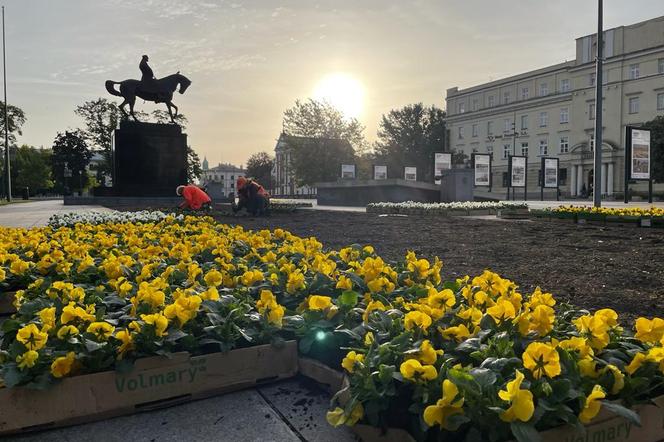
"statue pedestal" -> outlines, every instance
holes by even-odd
[[[156,197],[175,197],[175,189],[178,185],[187,184],[187,135],[182,133],[180,126],[172,124],[162,124],[122,121],[119,129],[114,130],[113,151],[113,186],[112,195],[117,196]]]

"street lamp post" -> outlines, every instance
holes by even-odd
[[[3,69],[4,91],[4,108],[5,116],[4,121],[5,131],[5,173],[6,195],[7,202],[11,201],[11,181],[10,166],[9,143],[9,139],[8,135],[9,131],[8,122],[8,108],[7,99],[6,76],[6,67],[5,44],[5,33],[4,6],[2,6],[2,26],[3,60]]]
[[[603,126],[602,121],[603,95],[603,47],[604,43],[603,32],[603,0],[598,0],[598,21],[597,44],[596,73],[595,128],[594,153],[594,169],[593,198],[595,207],[601,207],[601,194],[602,190],[601,185],[602,161]]]

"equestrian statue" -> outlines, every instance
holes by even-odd
[[[115,96],[123,97],[124,101],[121,103],[120,108],[125,117],[129,117],[124,108],[128,104],[130,108],[130,115],[137,121],[138,121],[134,113],[134,105],[137,97],[147,101],[166,104],[172,122],[175,123],[174,116],[178,115],[178,107],[172,103],[173,93],[179,88],[179,93],[183,94],[191,84],[190,80],[178,72],[175,74],[159,79],[155,78],[152,70],[148,64],[149,57],[143,54],[139,67],[142,73],[141,80],[129,79],[119,82],[107,80],[105,86],[108,92]],[[120,84],[119,91],[114,88],[116,84]],[[176,109],[173,115],[172,108]]]

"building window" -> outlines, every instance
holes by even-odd
[[[235,179],[235,176],[233,175],[231,175],[230,179],[233,180]]]
[[[493,146],[491,145],[487,145],[486,148],[488,154],[493,155]]]
[[[493,107],[494,105],[495,99],[496,98],[492,95],[488,97],[488,107]]]
[[[589,86],[595,86],[596,78],[596,73],[593,73],[589,74]]]
[[[508,187],[508,181],[509,175],[508,177],[508,172],[503,172],[502,175],[502,187]]]
[[[473,99],[472,104],[472,110],[474,111],[478,110],[479,104],[479,100],[477,99]]]
[[[590,103],[589,106],[589,119],[594,121],[596,112],[595,109],[595,105],[594,103]]]
[[[569,108],[561,108],[560,113],[560,123],[563,124],[567,124],[569,121]]]
[[[523,87],[521,93],[521,99],[523,100],[527,100],[529,97],[529,88],[527,87]]]
[[[544,156],[548,154],[548,140],[540,140],[539,143],[539,152],[540,156]]]
[[[592,151],[594,151],[595,144],[594,135],[595,134],[591,134],[589,144],[591,152]]]
[[[521,155],[527,157],[528,155],[528,149],[529,145],[528,142],[522,142],[521,145]]]
[[[528,115],[522,115],[521,118],[521,130],[528,130]]]
[[[659,93],[657,96],[657,110],[664,110],[664,93]]]
[[[569,92],[570,90],[570,80],[568,79],[562,79],[560,83],[560,88],[561,92]]]
[[[630,114],[634,114],[639,113],[639,97],[632,97],[630,98],[629,99],[629,112]]]
[[[503,147],[503,154],[502,158],[505,159],[507,159],[511,152],[511,147],[509,144],[505,144]]]
[[[548,95],[548,83],[544,83],[540,84],[540,96],[544,96]]]
[[[568,153],[569,151],[569,137],[567,136],[560,137],[559,148],[560,153]]]
[[[458,113],[461,114],[465,112],[465,103],[458,103]]]
[[[458,128],[458,139],[464,139],[464,127],[462,126]]]
[[[541,112],[539,118],[540,116],[540,127],[547,127],[548,125],[548,112]]]
[[[637,64],[633,64],[629,66],[629,78],[632,80],[638,79],[640,76],[640,66],[637,62]]]
[[[658,73],[660,74],[664,74],[664,58],[662,58],[658,60]]]
[[[493,135],[493,123],[492,121],[488,121],[487,124],[487,134],[489,135]]]
[[[472,137],[477,137],[478,135],[478,126],[477,124],[473,124],[472,127]]]
[[[510,91],[505,91],[503,94],[503,104],[509,104],[511,97]]]
[[[513,123],[511,119],[505,119],[504,122],[504,132],[511,132],[513,129]]]
[[[472,153],[478,153],[479,150],[477,149],[479,148],[473,147],[472,149]]]
[[[231,189],[234,189],[235,185],[234,183],[231,183],[230,186]]]

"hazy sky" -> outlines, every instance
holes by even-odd
[[[415,102],[444,106],[445,89],[455,86],[465,87],[574,58],[574,38],[595,32],[596,0],[440,0],[436,1],[340,0],[321,1],[175,0],[6,0],[8,91],[9,102],[22,108],[29,118],[19,141],[38,146],[50,146],[57,132],[82,125],[73,112],[75,105],[101,96],[113,99],[104,89],[105,79],[141,78],[138,66],[141,54],[147,53],[157,78],[180,70],[194,82],[185,95],[176,95],[175,102],[189,119],[188,134],[191,145],[213,165],[220,161],[242,164],[251,153],[263,150],[272,151],[281,127],[282,113],[297,100],[311,96],[318,82],[328,74],[342,72],[363,84],[364,103],[360,117],[369,139],[374,139],[379,118],[392,108]],[[605,27],[614,27],[664,15],[663,0],[606,0],[605,5]],[[136,108],[149,111],[156,107],[139,101]]]

